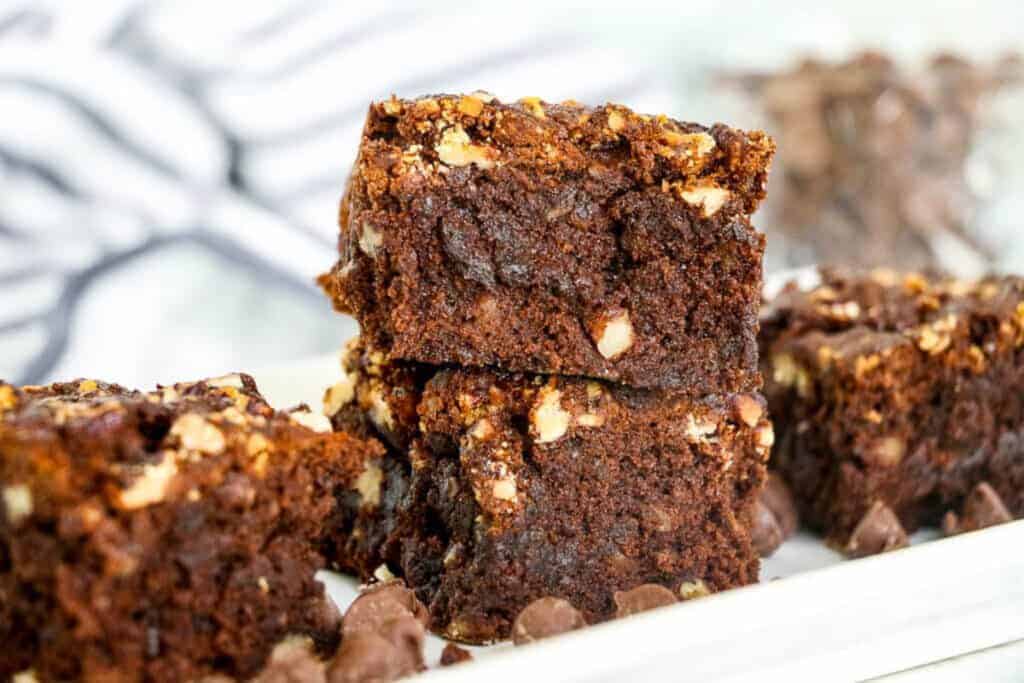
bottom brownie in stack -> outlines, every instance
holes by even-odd
[[[592,622],[615,615],[614,593],[645,583],[659,583],[687,596],[756,582],[759,562],[749,536],[750,515],[762,483],[773,433],[761,397],[753,393],[690,399],[577,378],[532,376],[481,369],[434,368],[390,361],[385,352],[355,342],[345,353],[346,380],[328,391],[324,402],[337,427],[375,429],[392,445],[383,466],[365,469],[359,481],[359,509],[341,530],[350,568],[368,578],[381,562],[402,575],[428,606],[432,629],[452,639],[478,644],[508,637],[514,617],[533,600],[545,596],[565,597]]]
[[[258,672],[276,644],[292,636],[309,637],[323,655],[337,645],[339,615],[313,574],[325,564],[322,544],[338,497],[383,450],[379,444],[332,432],[326,418],[307,412],[276,412],[262,399],[250,377],[235,375],[141,393],[90,380],[21,389],[0,382],[0,644],[0,681],[190,681],[214,674],[246,678]]]

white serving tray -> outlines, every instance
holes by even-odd
[[[927,531],[914,535],[912,548],[849,562],[809,535],[802,534],[784,544],[777,554],[762,563],[762,583],[601,625],[521,648],[502,645],[473,649],[475,662],[431,671],[416,680],[428,682],[571,681],[856,681],[901,671],[1024,639],[1024,520],[943,540]],[[319,410],[323,390],[342,375],[337,355],[311,359],[254,374],[263,393],[279,408],[304,402]],[[332,597],[343,610],[357,593],[357,583],[350,578],[323,571],[322,576]],[[427,664],[435,667],[444,641],[431,635],[427,648]]]

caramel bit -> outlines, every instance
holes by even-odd
[[[873,464],[883,467],[892,467],[898,465],[902,460],[904,456],[906,448],[905,442],[901,439],[896,437],[883,437],[871,444],[864,456],[865,460]]]
[[[458,111],[468,116],[475,117],[481,113],[484,105],[484,101],[473,95],[461,96],[457,106]]]
[[[389,99],[381,103],[383,109],[388,115],[397,116],[401,114],[403,110],[403,103],[394,96]]]
[[[83,394],[89,393],[97,390],[98,386],[97,382],[93,380],[84,380],[79,383],[78,387],[78,391]]]
[[[905,276],[903,285],[909,294],[920,294],[924,292],[928,289],[928,282],[923,276],[918,273],[910,273]]]
[[[435,150],[441,162],[449,166],[460,167],[475,164],[480,168],[487,169],[494,167],[497,156],[497,152],[490,147],[472,144],[466,132],[459,124],[446,129],[442,134],[440,142],[435,146]]]
[[[0,385],[0,411],[10,410],[17,406],[18,402],[17,397],[12,387],[8,385]]]
[[[931,355],[935,355],[944,352],[950,345],[952,340],[951,333],[955,328],[957,323],[956,317],[951,314],[932,323],[920,327],[917,331],[917,346],[923,351]]]
[[[519,100],[520,104],[535,117],[542,119],[546,118],[546,114],[540,98],[536,97],[524,97]]]

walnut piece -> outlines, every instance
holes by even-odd
[[[4,487],[2,492],[2,496],[8,523],[13,526],[17,526],[26,518],[31,515],[33,508],[33,500],[31,491],[27,485],[21,484]]]
[[[691,205],[702,207],[704,217],[710,217],[716,214],[730,198],[731,194],[727,189],[708,183],[691,188],[680,192],[681,199]]]
[[[357,479],[354,486],[355,490],[359,492],[363,505],[368,506],[375,507],[379,505],[381,484],[383,480],[383,472],[377,463],[369,461],[365,463],[363,471]]]
[[[183,448],[192,451],[197,451],[212,454],[222,453],[226,445],[223,433],[215,426],[198,414],[192,413],[187,413],[178,418],[171,427],[170,434],[178,437]]]
[[[591,331],[598,350],[604,358],[611,360],[626,352],[634,344],[634,331],[630,320],[628,311],[622,310],[616,310],[601,316]]]
[[[323,410],[324,414],[330,417],[335,415],[340,411],[342,407],[351,403],[354,397],[354,380],[347,375],[330,387],[325,392],[323,400]]]
[[[561,407],[561,392],[549,384],[540,389],[538,393],[539,400],[531,412],[531,423],[536,436],[535,443],[547,443],[555,441],[565,435],[570,422],[570,414]]]
[[[456,125],[446,129],[442,134],[440,142],[435,146],[435,150],[441,162],[449,166],[460,167],[475,164],[479,167],[485,169],[492,168],[495,164],[496,151],[486,146],[472,144],[468,135],[461,126]]]
[[[119,495],[119,505],[125,509],[132,510],[141,508],[154,504],[162,502],[165,498],[168,487],[178,470],[177,464],[173,453],[165,452],[162,460],[158,463],[144,466],[139,477],[135,479],[131,486],[121,491]]]
[[[318,433],[327,433],[332,431],[332,426],[329,419],[323,414],[310,411],[299,410],[290,413],[289,417],[291,421]]]

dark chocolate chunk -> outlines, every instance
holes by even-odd
[[[1013,517],[997,492],[986,482],[982,482],[975,486],[965,499],[962,512],[959,516],[951,510],[943,519],[943,530],[946,535],[950,535],[977,530],[1013,521]]]
[[[442,666],[449,666],[472,660],[473,656],[471,652],[461,647],[454,643],[448,643],[444,648],[441,655],[439,663]]]
[[[851,558],[863,557],[902,548],[908,545],[908,537],[899,520],[890,508],[881,501],[876,501],[854,529],[847,544],[844,548],[844,552]]]

